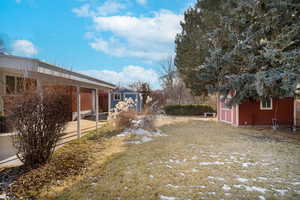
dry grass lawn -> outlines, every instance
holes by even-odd
[[[235,128],[219,123],[211,121],[187,120],[181,121],[177,119],[174,125],[174,120],[160,119],[159,125],[162,132],[167,134],[167,137],[155,137],[152,141],[141,144],[127,144],[125,150],[116,154],[104,164],[100,163],[86,176],[82,180],[59,192],[52,199],[61,200],[74,199],[91,200],[104,199],[108,200],[127,199],[160,199],[164,200],[193,199],[300,199],[300,144],[299,140],[274,138],[268,136],[274,132]]]

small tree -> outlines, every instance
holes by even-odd
[[[144,109],[147,103],[147,98],[151,96],[152,90],[149,84],[150,83],[138,81],[136,82],[129,85],[129,86],[134,89],[138,92],[141,93],[142,97],[142,105]]]
[[[51,157],[54,151],[56,145],[61,136],[70,113],[70,106],[68,103],[68,97],[61,91],[48,90],[44,90],[43,94],[36,92],[28,92],[21,97],[16,99],[16,98],[12,101],[13,105],[10,111],[12,124],[16,131],[16,135],[13,136],[13,143],[18,151],[17,154],[18,158],[23,162],[26,167],[32,168],[36,168],[46,163]]]

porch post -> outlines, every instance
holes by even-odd
[[[81,136],[81,126],[80,128],[81,122],[80,124],[81,116],[81,106],[80,91],[80,86],[77,86],[77,137],[80,138]]]
[[[136,93],[136,112],[140,112],[138,109],[138,105],[139,107],[138,102],[139,102],[138,99],[138,93]]]
[[[108,116],[110,114],[111,104],[111,93],[109,90],[108,95]]]
[[[139,100],[138,100],[140,108],[140,112],[142,112],[142,96],[140,92],[139,94]]]
[[[96,109],[96,113],[95,111],[96,115],[96,133],[98,133],[98,128],[99,114],[99,99],[98,90],[96,87],[95,94],[95,99],[96,107],[95,105]]]
[[[37,80],[37,91],[42,98],[43,96],[43,90],[42,85],[40,80]]]

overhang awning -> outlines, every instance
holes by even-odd
[[[85,75],[69,70],[65,69],[61,67],[44,62],[37,59],[27,58],[15,56],[5,55],[0,55],[0,68],[21,72],[25,76],[32,77],[35,73],[40,75],[44,75],[47,80],[52,77],[57,79],[61,79],[66,81],[70,84],[79,85],[83,87],[92,88],[102,88],[113,89],[117,87],[115,85],[98,79]]]

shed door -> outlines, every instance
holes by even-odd
[[[232,108],[228,108],[225,104],[221,102],[220,105],[221,117],[221,121],[232,124],[232,114],[233,110]]]

